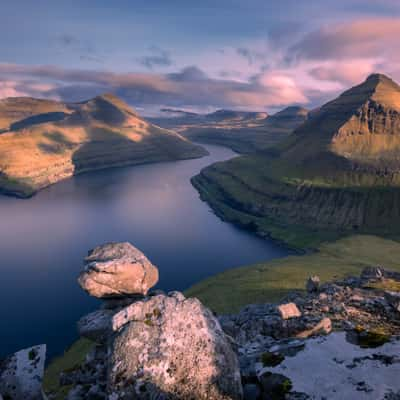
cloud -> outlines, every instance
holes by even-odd
[[[14,64],[0,64],[0,79],[12,81],[20,80],[21,93],[33,93],[35,78],[38,85],[50,85],[42,87],[41,97],[59,97],[67,101],[75,101],[84,99],[106,91],[110,91],[116,93],[135,106],[166,104],[170,106],[215,107],[257,109],[264,109],[268,107],[277,107],[295,103],[306,103],[308,100],[306,95],[293,79],[280,72],[265,72],[254,76],[246,82],[237,81],[230,79],[221,79],[211,78],[198,68],[194,66],[185,68],[178,72],[167,74],[143,73],[116,73],[92,70],[71,70],[53,66],[30,66]],[[41,87],[36,85],[36,91]]]
[[[375,71],[377,67],[377,60],[357,59],[345,61],[330,61],[309,70],[309,74],[315,78],[322,81],[338,81],[347,84],[354,84],[359,83],[361,79],[367,76]]]
[[[289,49],[289,57],[297,59],[302,59],[323,60],[327,58],[344,59],[350,58],[373,57],[381,56],[399,50],[400,22],[400,18],[389,18],[365,18],[339,24],[332,24],[321,28],[306,35],[298,42]]]
[[[145,56],[139,59],[139,62],[144,66],[149,69],[154,69],[152,68],[157,67],[161,66],[162,67],[171,66],[173,63],[170,55],[169,52],[156,46],[153,46],[149,49],[152,54],[147,56]]]
[[[83,39],[71,34],[65,33],[56,37],[55,41],[59,49],[64,52],[68,52],[78,56],[81,61],[86,61],[98,63],[104,63],[104,58],[99,55],[94,45],[90,41]]]

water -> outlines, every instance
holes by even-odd
[[[0,356],[34,344],[47,343],[49,356],[59,353],[76,338],[76,321],[84,314],[96,308],[99,302],[89,297],[79,288],[76,279],[82,267],[82,259],[90,248],[108,241],[129,241],[144,252],[160,271],[160,280],[158,287],[165,290],[183,290],[199,280],[229,268],[275,258],[286,255],[287,251],[273,243],[263,240],[218,219],[206,204],[201,201],[196,190],[191,186],[190,179],[204,167],[214,162],[232,158],[235,154],[230,150],[222,147],[207,145],[210,156],[199,159],[122,168],[87,173],[59,183],[42,191],[32,198],[24,200],[0,196],[0,315],[1,319]]]

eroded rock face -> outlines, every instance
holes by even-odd
[[[42,381],[44,369],[46,349],[46,345],[39,345],[33,347],[21,350],[11,356],[0,362],[0,398],[11,400],[40,400],[44,399],[42,389]]]
[[[121,243],[110,243],[97,247],[89,252],[88,256],[85,259],[85,269],[79,276],[78,281],[82,288],[92,296],[100,298],[120,297],[132,295],[143,295],[147,294],[148,290],[156,284],[158,280],[158,269],[147,258],[142,252],[127,242]]]
[[[109,350],[108,386],[110,395],[117,399],[129,398],[148,399],[158,398],[173,399],[184,399],[231,400],[243,398],[238,360],[218,322],[211,312],[196,299],[186,299],[181,293],[173,292],[167,296],[159,295],[135,302],[119,312],[113,318],[113,330],[119,330]]]

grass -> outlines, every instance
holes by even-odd
[[[370,282],[365,286],[368,288],[391,291],[400,292],[400,282],[396,281],[392,279],[386,279],[374,282]]]
[[[67,349],[63,355],[54,359],[46,369],[43,381],[43,388],[46,393],[55,393],[56,395],[55,400],[60,400],[65,399],[70,387],[68,386],[60,386],[59,381],[60,373],[64,371],[70,371],[76,369],[84,361],[86,354],[90,351],[94,344],[88,339],[82,338],[73,343],[71,347]]]
[[[364,267],[381,265],[390,269],[400,271],[400,242],[369,235],[356,235],[321,245],[317,252],[306,255],[291,256],[265,263],[231,269],[202,281],[188,289],[185,293],[188,296],[197,297],[207,306],[217,313],[228,313],[237,312],[241,307],[252,303],[275,302],[280,300],[291,291],[304,291],[306,279],[312,275],[318,275],[323,283],[324,282],[350,275],[358,275]]]

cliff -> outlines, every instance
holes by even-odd
[[[26,197],[49,185],[82,172],[120,166],[199,157],[207,154],[205,150],[172,131],[160,128],[145,121],[121,100],[111,95],[103,95],[82,103],[68,104],[21,98],[3,100],[0,104],[0,119],[5,130],[0,136],[0,191],[17,196]]]
[[[213,165],[203,170],[193,181],[201,194],[223,218],[249,227],[263,235],[268,234],[295,247],[313,247],[325,239],[355,233],[369,233],[395,236],[399,234],[400,215],[398,209],[400,182],[399,147],[400,139],[400,87],[384,75],[373,74],[363,83],[347,91],[315,112],[285,141],[274,148],[252,155]]]

